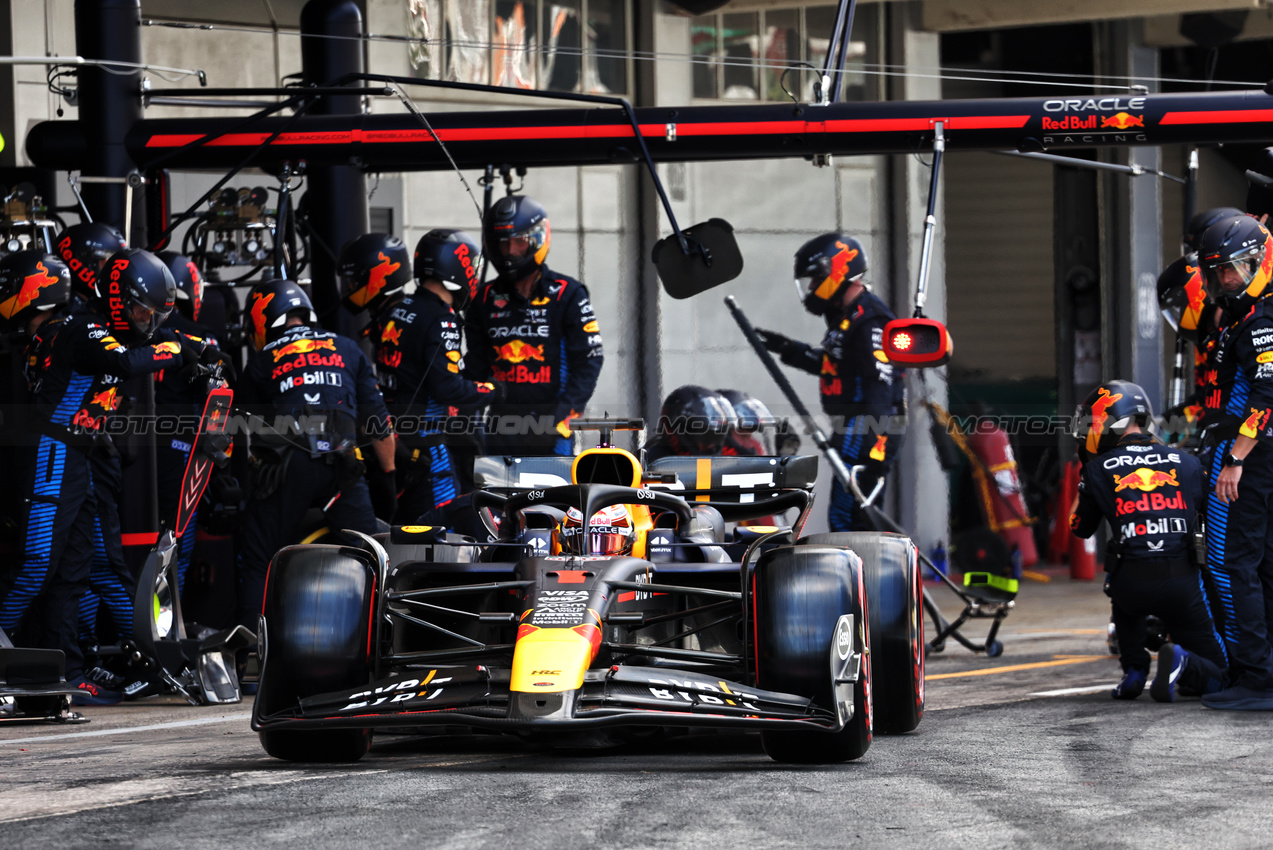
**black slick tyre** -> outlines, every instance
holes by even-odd
[[[876,731],[888,734],[912,732],[923,717],[925,662],[922,607],[922,587],[917,548],[909,537],[900,534],[877,532],[838,532],[811,535],[800,540],[801,545],[848,547],[862,558],[864,580],[868,601]]]
[[[835,712],[837,691],[831,672],[830,660],[842,616],[853,616],[852,649],[861,654],[861,671],[851,688],[852,716],[840,732],[767,730],[761,733],[765,751],[776,761],[790,763],[833,763],[860,758],[869,748],[872,735],[872,716],[870,696],[870,655],[867,634],[865,600],[858,557],[842,549],[801,546],[778,548],[765,553],[755,569],[751,591],[755,607],[754,634],[758,687],[811,698],[817,707]]]
[[[271,564],[263,615],[262,668],[254,712],[255,718],[268,720],[271,715],[296,709],[300,699],[317,694],[357,687],[369,682],[370,627],[375,595],[375,571],[364,552],[346,547],[313,545],[288,547],[278,553]],[[276,758],[301,762],[353,762],[365,755],[370,746],[370,729],[342,728],[334,729],[262,729],[258,736],[265,751]]]

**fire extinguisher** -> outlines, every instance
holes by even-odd
[[[1022,566],[1034,566],[1038,561],[1038,554],[1031,526],[1034,520],[1030,517],[1023,497],[1018,469],[1008,436],[1000,427],[984,423],[967,436],[968,445],[979,461],[973,464],[972,469],[981,500],[983,513],[990,528],[1002,537],[1010,550],[1014,547],[1020,552]]]

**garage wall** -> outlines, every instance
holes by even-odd
[[[986,383],[1056,376],[1054,302],[1052,165],[990,153],[953,153],[943,162],[946,182],[946,270],[949,326],[956,345],[951,365],[952,378]]]

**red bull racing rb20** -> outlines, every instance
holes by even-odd
[[[876,732],[911,732],[922,718],[924,668],[920,578],[915,545],[902,534],[858,533],[799,536],[811,504],[816,458],[664,458],[645,471],[626,450],[602,447],[568,458],[522,458],[518,480],[498,461],[472,498],[491,534],[484,542],[433,527],[403,527],[345,545],[304,544],[281,549],[271,563],[259,635],[262,672],[252,722],[267,753],[292,761],[353,761],[367,752],[373,730],[468,730],[510,734],[558,746],[605,746],[659,729],[670,734],[706,728],[758,731],[768,755],[783,762],[837,762],[862,757]],[[794,515],[790,527],[727,525],[766,516]]]

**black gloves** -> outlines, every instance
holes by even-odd
[[[205,351],[208,347],[206,343],[196,342],[184,335],[178,335],[178,343],[180,347],[181,364],[177,372],[178,377],[187,382],[192,381],[198,374],[198,367]]]
[[[799,343],[777,332],[756,328],[756,332],[766,349],[776,354],[784,360],[798,350]]]
[[[507,387],[504,382],[496,381],[491,381],[487,382],[475,382],[480,395],[482,404],[499,404],[505,401],[507,397]]]

